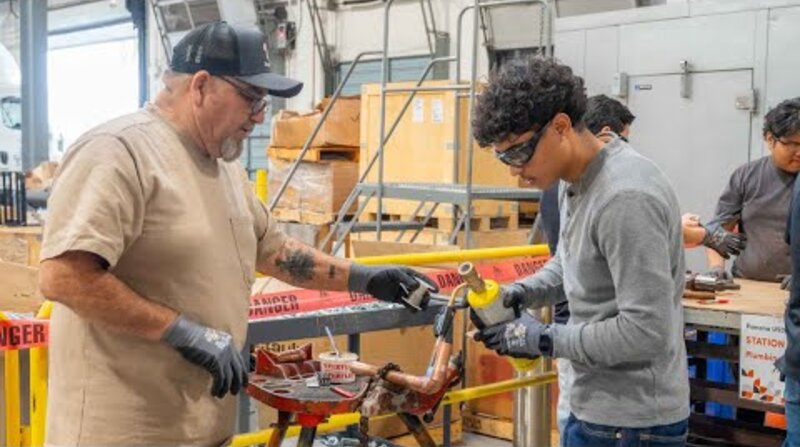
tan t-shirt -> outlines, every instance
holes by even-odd
[[[254,279],[256,261],[274,254],[286,238],[277,228],[263,204],[254,196],[239,162],[227,163],[207,157],[195,146],[182,140],[173,128],[149,107],[99,126],[80,138],[69,150],[59,170],[49,202],[41,258],[50,259],[72,249],[93,252],[108,261],[111,272],[141,296],[174,309],[203,324],[231,333],[240,349],[246,338],[249,290]],[[172,347],[121,334],[82,319],[65,306],[56,305],[52,315],[47,440],[48,445],[218,444],[233,435],[235,415],[235,397],[215,398],[210,395],[212,378],[207,371],[186,361]]]

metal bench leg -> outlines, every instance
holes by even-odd
[[[291,421],[292,413],[286,412],[279,412],[277,425],[272,433],[268,443],[268,447],[279,447],[283,441],[285,437]]]
[[[408,413],[397,413],[397,415],[408,428],[420,446],[421,447],[436,447],[436,444],[430,435],[419,417]]]

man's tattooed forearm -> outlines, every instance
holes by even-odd
[[[329,277],[330,279],[334,279],[336,274],[336,269],[334,265],[330,265],[329,268]]]
[[[302,282],[313,280],[315,266],[312,254],[301,249],[292,250],[287,248],[282,255],[276,259],[275,264],[280,270],[286,272],[295,280]]]

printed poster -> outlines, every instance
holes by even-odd
[[[774,365],[775,361],[783,354],[786,348],[786,339],[784,322],[782,318],[776,317],[744,314],[741,319],[740,358],[740,388],[739,393],[741,398],[779,405],[784,405],[784,384],[780,380],[780,373]]]

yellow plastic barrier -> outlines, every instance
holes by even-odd
[[[21,425],[20,410],[20,374],[19,351],[15,350],[9,350],[4,352],[4,383],[5,405],[5,426],[6,434],[5,445],[9,447],[20,447],[22,444],[22,434],[23,430]],[[0,320],[8,320],[9,318],[2,312],[0,312]]]
[[[29,351],[30,364],[29,369],[29,381],[30,385],[29,406],[30,410],[29,425],[22,425],[20,405],[21,405],[21,390],[19,350],[15,349],[4,351],[4,385],[6,417],[5,422],[6,436],[5,445],[13,447],[44,446],[46,412],[48,367],[47,356],[47,347],[31,347]],[[52,306],[52,302],[44,302],[37,314],[37,319],[49,319]],[[0,321],[9,319],[6,314],[0,311]]]
[[[31,437],[29,445],[37,447],[44,445],[45,437],[46,412],[48,385],[48,347],[38,347],[30,349],[30,425]],[[37,314],[37,318],[42,319],[49,319],[52,311],[52,302],[46,301],[42,306]]]

